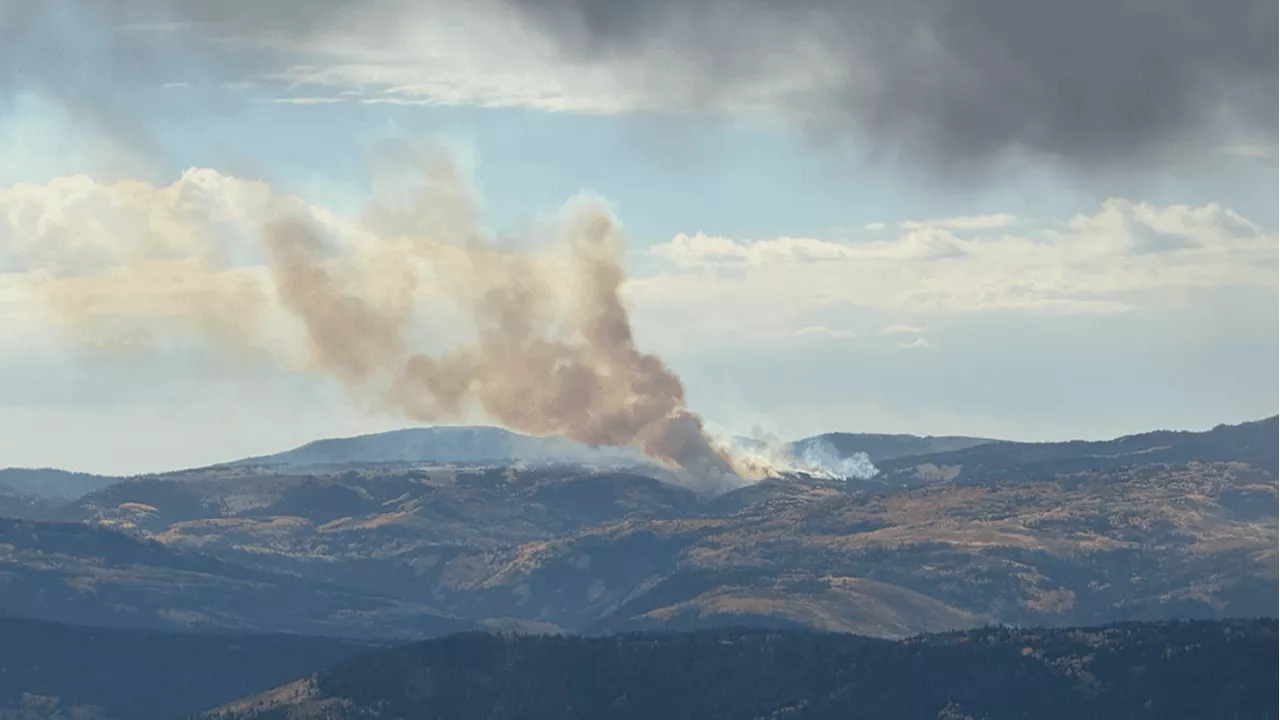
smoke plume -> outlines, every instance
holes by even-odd
[[[319,254],[321,243],[306,224],[295,219],[271,224],[264,231],[274,281],[282,304],[305,325],[316,365],[354,388],[374,388],[382,402],[416,421],[437,422],[460,418],[473,403],[506,428],[536,435],[561,435],[592,446],[636,446],[652,458],[676,467],[684,481],[710,491],[742,483],[729,454],[712,446],[698,417],[687,409],[681,381],[659,358],[636,349],[628,316],[619,294],[625,275],[621,263],[624,246],[616,222],[600,208],[579,209],[560,238],[569,261],[557,271],[529,256],[496,250],[472,236],[459,246],[424,236],[403,236],[392,240],[407,256],[451,278],[444,286],[474,332],[474,339],[437,355],[414,351],[404,336],[412,316],[382,313],[360,296],[346,292],[326,270]],[[554,299],[564,306],[557,314]]]
[[[359,399],[427,424],[461,420],[478,411],[509,429],[540,436],[559,435],[593,446],[632,446],[673,469],[685,483],[710,492],[742,484],[750,469],[709,439],[700,418],[689,410],[680,378],[658,358],[637,348],[623,296],[625,242],[617,222],[600,203],[579,202],[542,242],[518,248],[501,246],[484,237],[465,184],[446,156],[407,149],[402,154],[416,167],[383,191],[354,225],[256,184],[197,169],[166,189],[132,181],[103,187],[84,177],[62,179],[48,187],[22,186],[0,190],[0,201],[16,210],[0,226],[0,240],[20,253],[36,292],[72,337],[80,341],[102,332],[113,341],[133,337],[140,348],[185,337],[255,352],[335,378]],[[430,318],[451,317],[456,337],[433,337]]]

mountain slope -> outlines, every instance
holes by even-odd
[[[771,497],[728,514],[686,519],[617,522],[489,555],[484,564],[448,578],[439,601],[446,610],[466,606],[490,614],[532,613],[531,619],[598,632],[732,623],[743,616],[874,635],[897,636],[991,622],[1046,625],[1087,624],[1119,620],[1273,614],[1277,603],[1275,476],[1239,464],[1192,464],[1184,466],[1145,466],[1043,482],[981,487],[946,484],[882,495],[854,494],[837,483],[795,480],[778,483]]]
[[[74,626],[23,619],[0,617],[0,717],[21,707],[52,706],[67,710],[79,707],[84,715],[119,720],[174,720],[280,684],[321,669],[348,656],[369,649],[369,644],[324,638],[271,634],[215,634]]]
[[[271,629],[362,636],[378,625],[399,636],[431,634],[456,625],[597,633],[749,623],[782,627],[803,626],[892,637],[1000,622],[1043,625],[1094,624],[1123,620],[1273,614],[1276,604],[1277,474],[1248,462],[1265,462],[1266,422],[1194,434],[1152,434],[1105,443],[1065,443],[1048,447],[995,443],[922,459],[979,456],[967,465],[937,465],[919,458],[883,460],[887,476],[904,478],[900,485],[835,481],[798,475],[772,479],[710,498],[641,474],[571,465],[443,467],[430,463],[207,468],[121,482],[56,509],[57,519],[115,528],[192,558],[223,563],[208,571],[147,560],[104,569],[103,549],[84,543],[67,552],[57,532],[45,532],[0,567],[25,581],[26,594],[0,593],[0,606],[23,599],[33,615],[98,623]],[[288,602],[314,596],[301,613],[255,604],[257,581]],[[344,598],[354,598],[361,612],[341,613]],[[1228,459],[1167,462],[1187,455]],[[16,510],[49,513],[49,507],[14,506]]]
[[[374,592],[482,623],[599,632],[746,622],[799,625],[895,637],[991,622],[1086,624],[1124,619],[1271,613],[1276,602],[1275,557],[1277,502],[1274,476],[1239,463],[1191,464],[1180,466],[1152,465],[990,486],[943,484],[882,495],[864,495],[838,482],[803,478],[778,479],[710,500],[642,476],[562,470],[464,470],[434,479],[398,470],[375,474],[174,482],[151,480],[120,484],[84,500],[93,520],[130,528],[172,547],[200,551],[233,563],[289,572],[345,592]],[[168,500],[175,510],[138,507]]]
[[[27,468],[1,468],[0,473],[0,489],[7,488],[15,493],[45,499],[58,499],[71,500],[121,481],[123,478],[67,471],[48,468],[31,469]]]
[[[689,634],[641,634],[599,638],[494,636],[469,634],[358,655],[284,688],[230,704],[204,716],[210,720],[350,720],[379,717],[428,717],[455,720],[649,720],[653,718],[719,720],[875,718],[882,720],[1005,718],[1070,719],[1095,718],[1228,720],[1265,717],[1274,710],[1277,675],[1275,620],[1222,622],[1134,624],[1074,630],[980,630],[893,642],[846,635],[725,629]]]
[[[361,436],[318,440],[282,453],[236,461],[232,466],[331,466],[374,463],[435,463],[572,462],[593,464],[648,463],[643,455],[632,448],[593,448],[558,437],[532,437],[493,427],[432,427],[407,429]],[[958,450],[993,441],[981,438],[839,433],[829,433],[795,441],[789,445],[800,454],[813,447],[826,447],[838,457],[847,457],[865,452],[872,461]],[[736,442],[748,447],[764,445],[759,441],[735,437]]]
[[[635,462],[644,459],[638,452],[624,448],[593,448],[558,437],[539,438],[515,433],[497,427],[431,427],[408,429],[354,437],[318,440],[286,452],[238,461],[232,465],[288,465],[299,466],[374,463],[473,463],[522,461]]]
[[[1007,480],[1044,480],[1058,475],[1154,464],[1183,464],[1189,462],[1240,462],[1276,474],[1280,460],[1280,417],[1274,416],[1267,419],[1235,425],[1221,425],[1205,432],[1158,431],[1095,442],[1022,443],[994,442],[949,452],[892,459],[880,464],[881,473],[873,481],[888,486],[908,486],[941,480],[960,483],[980,483]]]
[[[165,629],[224,628],[251,631],[278,631],[350,637],[427,637],[474,627],[422,604],[376,596],[350,589],[336,589],[288,575],[252,569],[101,528],[80,524],[21,521],[0,518],[0,614],[55,621],[108,626],[139,626]]]
[[[847,457],[864,452],[873,463],[904,457],[926,455],[955,451],[998,441],[989,439],[960,436],[921,436],[898,434],[897,435],[835,432],[808,437],[789,444],[802,457],[808,448],[819,446],[830,447],[838,456]]]

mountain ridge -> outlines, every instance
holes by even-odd
[[[651,720],[754,720],[785,717],[797,720],[866,717],[894,720],[1034,717],[1046,720],[1195,717],[1199,720],[1259,718],[1274,709],[1276,620],[1238,620],[1213,622],[1132,623],[1058,630],[991,628],[923,636],[895,641],[814,632],[726,628],[687,633],[636,633],[597,638],[465,634],[351,656],[308,678],[210,710],[203,720],[354,720],[379,717],[447,717],[453,720]]]
[[[121,477],[63,470],[52,468],[32,468],[10,467],[0,469],[0,491],[6,490],[11,494],[28,496],[43,499],[74,499],[125,479]]]
[[[474,626],[598,633],[747,623],[809,627],[892,637],[998,622],[1049,625],[1275,612],[1277,473],[1267,468],[1278,450],[1274,419],[1196,434],[1147,434],[1101,443],[1069,443],[1046,446],[988,443],[945,453],[885,460],[876,478],[845,481],[794,473],[709,497],[636,470],[567,464],[467,464],[394,463],[332,466],[222,467],[129,479],[60,505],[12,504],[2,511],[65,523],[0,529],[0,571],[13,579],[0,603],[58,620],[245,629],[280,627],[310,632],[367,636],[374,627],[402,637]],[[255,592],[291,602],[314,596],[291,616],[254,605]],[[131,562],[113,548],[126,540],[153,542]],[[70,541],[91,529],[115,531],[122,538]],[[189,553],[178,565],[151,557],[165,548]],[[334,614],[343,603],[355,603],[360,612]]]

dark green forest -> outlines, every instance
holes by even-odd
[[[1235,720],[1275,718],[1277,687],[1277,622],[1272,619],[1251,621],[1194,621],[1122,624],[1092,629],[982,629],[895,641],[803,631],[720,629],[681,634],[643,633],[606,637],[524,636],[471,633],[353,656],[318,674],[311,700],[250,714],[224,716],[277,720],[308,718],[366,718],[432,720],[680,720],[836,719],[1057,720],[1150,719]]]

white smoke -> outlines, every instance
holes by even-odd
[[[723,447],[746,473],[754,477],[781,476],[791,474],[804,474],[819,478],[842,481],[869,479],[880,473],[866,452],[860,452],[844,455],[829,442],[820,438],[812,438],[796,444],[786,443],[776,438],[763,435],[757,430],[752,439],[738,438],[717,439],[716,444]]]
[[[867,480],[877,475],[879,472],[866,452],[856,452],[850,455],[843,455],[826,440],[815,438],[806,441],[796,454],[801,464],[809,474],[844,480]]]

